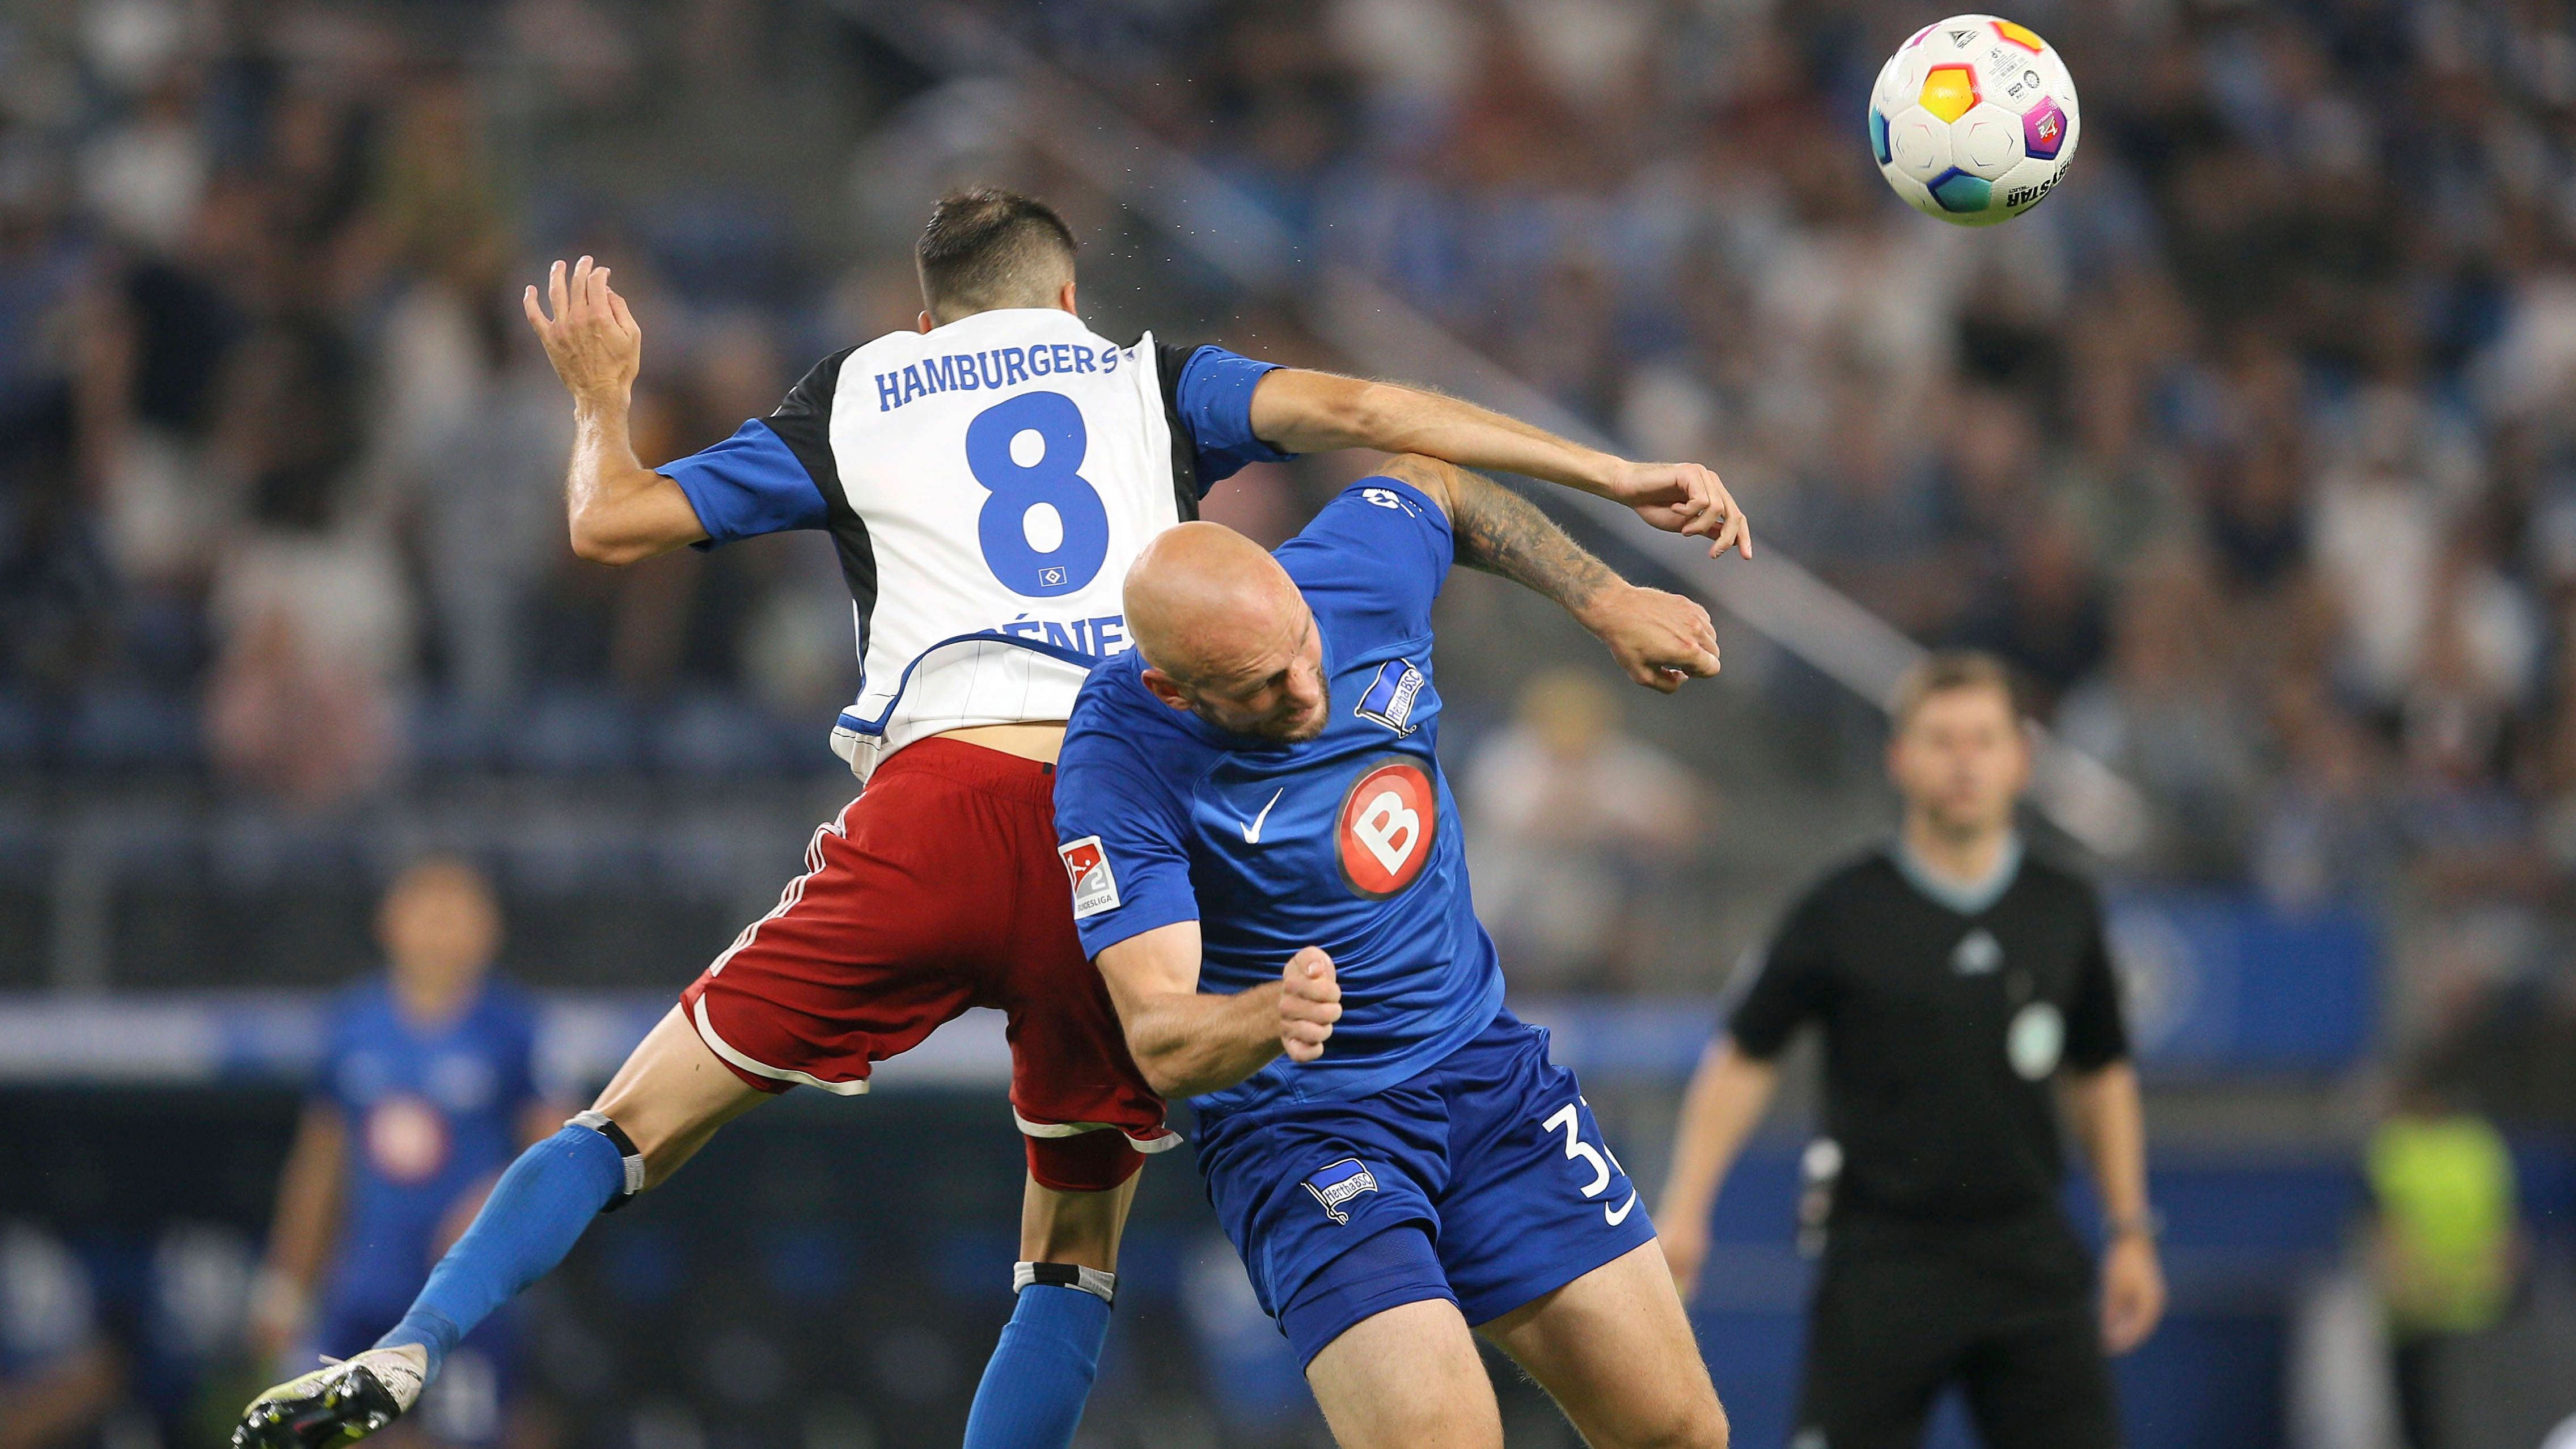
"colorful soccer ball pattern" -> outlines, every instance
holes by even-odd
[[[2073,83],[2060,54],[2024,25],[1975,13],[1944,20],[1916,32],[1885,64],[1873,89],[1867,120],[1873,155],[1887,181],[1910,205],[1929,215],[1961,225],[1982,226],[2008,220],[2035,205],[2057,185],[2076,151],[2081,119]]]

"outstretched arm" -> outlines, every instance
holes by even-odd
[[[1253,431],[1263,441],[1292,454],[1364,447],[1395,454],[1416,453],[1466,467],[1514,473],[1621,502],[1659,530],[1709,538],[1712,558],[1732,547],[1751,557],[1750,526],[1715,473],[1696,463],[1636,463],[1564,439],[1532,425],[1461,400],[1400,385],[1281,367],[1264,375],[1252,394],[1250,413]]]
[[[709,537],[686,495],[675,482],[640,465],[628,436],[632,389],[640,368],[641,332],[623,298],[609,287],[610,270],[584,255],[568,273],[560,260],[552,266],[547,283],[553,316],[547,317],[533,285],[526,289],[522,303],[531,325],[574,401],[576,436],[565,489],[572,548],[583,559],[615,565],[634,563]]]
[[[1605,643],[1631,680],[1664,693],[1675,692],[1688,677],[1714,677],[1721,665],[1712,621],[1703,606],[1679,596],[1630,584],[1585,550],[1526,498],[1476,473],[1429,457],[1394,458],[1382,471],[1418,488],[1440,505],[1450,518],[1457,564],[1507,578],[1557,603]]]
[[[1103,949],[1096,960],[1123,1024],[1130,1051],[1150,1087],[1166,1097],[1194,1096],[1225,1089],[1255,1074],[1284,1052],[1299,1063],[1318,1059],[1340,1013],[1340,991],[1329,955],[1309,946],[1287,961],[1281,981],[1229,995],[1200,993],[1201,937],[1196,920],[1157,927]]]

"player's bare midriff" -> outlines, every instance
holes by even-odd
[[[933,737],[967,743],[1047,764],[1054,764],[1059,756],[1064,732],[1064,722],[1045,722],[968,727],[943,732]]]

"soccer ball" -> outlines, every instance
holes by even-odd
[[[2059,53],[2024,25],[1973,13],[1946,19],[1916,32],[1886,63],[1873,86],[1867,121],[1874,158],[1890,186],[1915,209],[1956,225],[1983,226],[2007,220],[2034,206],[2057,185],[2076,151],[2081,116],[2072,80]]]

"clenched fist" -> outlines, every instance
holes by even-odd
[[[1283,989],[1279,999],[1279,1041],[1288,1058],[1301,1063],[1318,1059],[1342,1011],[1340,990],[1331,957],[1316,947],[1305,947],[1290,958],[1283,971]]]
[[[1577,619],[1608,646],[1622,669],[1634,682],[1667,694],[1677,691],[1688,678],[1716,676],[1721,660],[1713,623],[1706,609],[1690,599],[1657,590],[1622,584],[1599,595],[1577,611]]]

